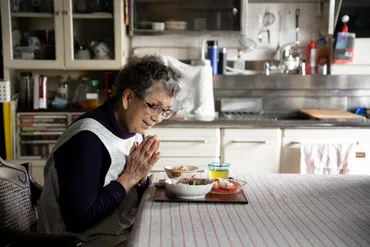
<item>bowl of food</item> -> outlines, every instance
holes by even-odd
[[[182,178],[178,180],[176,179],[166,179],[165,182],[165,188],[171,193],[175,196],[182,199],[193,199],[204,198],[206,194],[208,194],[211,190],[213,186],[213,181],[209,179],[199,178]]]
[[[197,172],[199,168],[195,166],[190,166],[183,165],[179,166],[165,166],[164,168],[166,173],[169,178],[179,178],[177,179],[184,178],[190,178],[194,177]]]

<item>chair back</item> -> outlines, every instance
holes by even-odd
[[[34,231],[37,223],[36,212],[31,200],[30,181],[26,168],[20,165],[12,164],[7,162],[0,157],[0,219],[2,227],[3,227],[20,231]]]

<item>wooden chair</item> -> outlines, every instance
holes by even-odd
[[[48,246],[59,247],[73,247],[82,246],[81,242],[76,237],[70,236],[65,236],[45,234],[36,232],[37,222],[36,206],[42,191],[42,187],[33,180],[31,173],[31,164],[27,163],[20,165],[10,163],[0,158],[0,247],[14,247],[27,246],[44,247]]]

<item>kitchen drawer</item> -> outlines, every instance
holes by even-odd
[[[210,129],[184,128],[154,128],[146,132],[146,135],[157,135],[161,143],[160,150],[162,158],[169,157],[220,157],[220,131],[218,128]]]
[[[279,173],[281,141],[281,129],[224,129],[222,132],[221,160],[231,164],[231,171],[238,173]]]
[[[370,129],[347,129],[334,128],[332,129],[284,129],[283,132],[283,136],[284,138],[288,138],[311,139],[331,139],[329,140],[336,139],[369,139],[370,137]]]
[[[279,143],[281,139],[281,129],[224,129],[222,136],[222,143],[225,147],[225,145],[245,145],[266,144],[270,144],[274,145]]]
[[[165,166],[174,166],[187,165],[196,166],[200,168],[201,169],[208,169],[208,164],[211,162],[218,162],[221,160],[217,157],[209,158],[191,158],[187,157],[187,158],[176,157],[170,158],[161,158],[153,168],[152,171],[163,171]]]

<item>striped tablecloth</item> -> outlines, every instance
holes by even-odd
[[[170,203],[153,202],[155,187],[150,188],[143,197],[137,217],[128,245],[132,247],[147,247],[188,246],[192,247],[221,246],[233,247],[244,246],[370,246],[370,176],[340,175],[327,176],[323,175],[269,174],[238,176],[248,182],[245,188],[250,204],[240,205],[228,204]],[[163,172],[152,177],[154,181],[166,177]]]

